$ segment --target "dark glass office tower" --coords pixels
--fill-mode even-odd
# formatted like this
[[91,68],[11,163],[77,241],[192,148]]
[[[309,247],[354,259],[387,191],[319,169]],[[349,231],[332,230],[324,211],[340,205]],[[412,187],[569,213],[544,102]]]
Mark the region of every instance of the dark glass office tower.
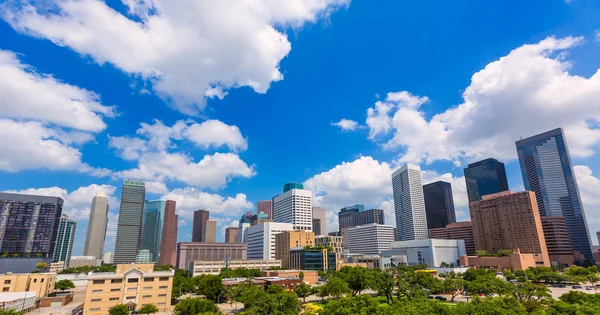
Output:
[[140,249],[145,249],[150,251],[150,261],[154,262],[158,262],[161,245],[166,205],[166,200],[154,200],[152,201],[146,201],[144,207],[143,221],[142,225],[141,244]]
[[76,221],[68,220],[68,216],[63,214],[60,219],[59,228],[54,253],[54,261],[60,261],[64,262],[66,267],[69,267],[71,258],[72,251],[73,247],[76,228]]
[[116,238],[115,247],[115,252],[113,262],[115,264],[126,264],[135,263],[137,254],[141,243],[141,236],[142,222],[145,198],[145,183],[141,181],[129,180],[125,180],[122,191]]
[[424,199],[426,211],[427,225],[429,229],[438,228],[443,228],[447,225],[456,222],[455,211],[452,193],[452,188],[450,183],[442,181],[431,183],[423,186]]
[[206,242],[206,233],[207,225],[206,223],[209,219],[209,211],[201,209],[194,212],[193,224],[192,231],[192,242]]
[[535,192],[539,210],[542,216],[561,216],[565,218],[570,239],[573,250],[585,256],[586,261],[594,262],[591,246],[591,242],[584,212],[576,180],[573,174],[573,169],[565,136],[561,127],[550,131],[517,141],[516,143],[525,189]]
[[375,223],[383,225],[384,224],[384,215],[382,209],[377,209],[365,210],[364,205],[358,204],[357,205],[349,206],[341,209],[339,213],[339,228],[341,232],[343,228],[344,229],[354,227],[367,224]]
[[469,202],[480,201],[482,196],[488,195],[508,190],[508,183],[504,164],[492,158],[491,158],[470,164],[464,170],[464,172],[467,189],[468,198]]
[[4,253],[15,254],[22,256],[26,254],[40,254],[44,257],[53,257],[62,211],[63,199],[58,197],[52,197],[6,193],[0,193],[0,252]]

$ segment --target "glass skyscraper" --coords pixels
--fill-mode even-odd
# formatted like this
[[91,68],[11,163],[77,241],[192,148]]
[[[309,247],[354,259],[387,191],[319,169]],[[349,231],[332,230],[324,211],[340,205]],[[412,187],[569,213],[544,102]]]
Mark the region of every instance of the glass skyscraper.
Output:
[[0,252],[5,253],[23,256],[27,254],[38,254],[44,257],[53,257],[63,205],[63,199],[58,197],[52,197],[6,193],[0,193]]
[[150,261],[158,261],[162,238],[163,227],[166,204],[166,200],[155,200],[151,201],[146,201],[144,207],[140,250],[149,250]]
[[504,164],[492,158],[490,158],[470,164],[464,170],[465,179],[467,188],[468,200],[471,202],[480,201],[482,196],[496,193],[508,190],[508,183]]
[[56,244],[54,252],[54,261],[63,261],[66,267],[69,267],[74,240],[76,228],[76,221],[68,220],[68,216],[63,214],[60,219],[59,227],[58,231]]
[[449,224],[456,222],[454,202],[453,201],[452,188],[450,183],[442,181],[438,181],[423,186],[423,190],[427,221],[427,225],[429,229],[440,228],[444,228]]
[[135,263],[137,254],[141,243],[141,235],[142,221],[145,198],[145,183],[141,181],[130,180],[126,180],[123,185],[121,199],[115,246],[115,252],[113,260],[113,264],[126,264]]
[[539,210],[542,216],[561,216],[565,219],[572,247],[574,251],[584,255],[586,260],[594,262],[591,246],[591,242],[584,212],[576,180],[573,174],[573,169],[565,136],[561,127],[550,131],[517,141],[516,145],[525,189],[535,192]]
[[375,209],[365,210],[364,205],[360,204],[356,204],[358,205],[349,206],[341,209],[338,215],[339,220],[339,231],[342,231],[344,229],[358,226],[368,224],[376,223],[381,225],[385,224],[384,219],[384,214],[382,209]]

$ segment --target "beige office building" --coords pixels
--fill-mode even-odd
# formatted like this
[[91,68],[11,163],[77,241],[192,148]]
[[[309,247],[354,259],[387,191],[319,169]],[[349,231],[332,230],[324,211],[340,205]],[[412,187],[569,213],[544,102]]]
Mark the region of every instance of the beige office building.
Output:
[[117,265],[115,273],[90,273],[88,276],[88,282],[84,304],[83,315],[101,315],[108,314],[109,309],[114,306],[120,304],[126,304],[129,308],[130,312],[139,309],[146,304],[153,304],[157,306],[160,312],[166,312],[171,311],[171,296],[174,271],[154,271],[154,264],[125,264],[123,265]]
[[217,222],[216,220],[210,220],[210,219],[206,221],[205,240],[205,242],[210,243],[214,243],[216,242],[216,238]]
[[295,247],[314,246],[315,244],[315,235],[313,232],[309,232],[302,230],[297,230],[293,231],[284,231],[280,233],[275,235],[275,259],[281,260],[282,268],[290,268],[290,250]]
[[[245,268],[248,269],[257,269],[262,271],[271,269],[276,268],[281,268],[281,260],[229,260],[228,265],[229,269]],[[204,274],[219,275],[226,266],[227,265],[225,261],[194,261],[190,266],[191,269],[189,270],[193,277]]]
[[519,249],[522,254],[537,254],[539,265],[550,266],[550,262],[535,194],[530,191],[518,192],[507,191],[489,195],[483,196],[481,201],[472,202],[469,205],[476,250],[485,250],[489,253],[496,253],[502,249],[514,250]]
[[35,291],[37,297],[44,297],[54,292],[54,287],[56,280],[56,273],[27,273],[25,274],[4,274],[0,275],[0,284],[2,287],[2,292],[18,292]]
[[239,228],[235,227],[227,227],[225,231],[225,243],[237,243]]
[[315,239],[315,246],[319,246],[326,247],[328,246],[332,248],[334,253],[335,252],[339,257],[343,252],[343,237],[341,236],[316,236]]

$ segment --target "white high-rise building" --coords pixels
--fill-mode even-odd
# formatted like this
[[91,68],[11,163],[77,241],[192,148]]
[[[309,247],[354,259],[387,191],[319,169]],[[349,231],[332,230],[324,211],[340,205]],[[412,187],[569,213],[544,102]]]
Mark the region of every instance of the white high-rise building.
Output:
[[390,249],[390,243],[394,241],[394,227],[390,225],[382,225],[374,223],[359,226],[347,229],[348,249],[350,254],[377,255],[383,251]]
[[247,250],[247,260],[275,260],[275,239],[276,235],[284,231],[290,231],[294,230],[294,226],[290,223],[270,222],[265,222],[248,227],[244,234],[245,241],[248,245]]
[[392,174],[393,191],[397,233],[397,237],[400,241],[428,239],[428,231],[421,176],[420,167],[416,165],[406,164]]
[[96,196],[92,199],[91,209],[88,222],[88,226],[83,255],[86,256],[93,256],[97,259],[101,259],[103,254],[104,245],[106,233],[108,217],[108,199],[104,192],[98,192]]
[[288,183],[284,185],[284,191],[282,194],[278,195],[273,198],[273,222],[289,223],[292,224],[294,230],[299,230],[312,231],[312,220],[313,216],[312,211],[312,191],[303,189],[303,184]]

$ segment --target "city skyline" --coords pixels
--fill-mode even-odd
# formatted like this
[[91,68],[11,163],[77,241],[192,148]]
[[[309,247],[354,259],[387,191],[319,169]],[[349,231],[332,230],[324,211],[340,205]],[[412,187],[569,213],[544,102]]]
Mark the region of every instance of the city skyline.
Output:
[[[225,228],[236,225],[244,211],[256,211],[257,202],[274,198],[286,182],[300,183],[313,193],[313,205],[326,209],[327,232],[336,230],[338,209],[355,204],[384,211],[387,225],[394,222],[390,173],[405,163],[420,165],[424,184],[441,180],[452,184],[457,222],[469,218],[464,170],[469,164],[492,157],[505,164],[509,190],[521,191],[525,188],[514,142],[560,127],[564,128],[590,234],[600,230],[600,183],[598,81],[592,77],[600,67],[597,57],[600,47],[596,35],[600,22],[588,18],[600,14],[598,1],[543,1],[494,3],[458,1],[432,10],[422,2],[400,3],[391,0],[374,7],[363,1],[301,1],[307,7],[290,7],[288,11],[276,10],[269,1],[261,12],[273,12],[276,17],[239,11],[240,19],[215,19],[214,29],[180,17],[181,12],[154,10],[160,25],[173,26],[170,21],[179,21],[190,38],[166,37],[152,27],[142,28],[141,12],[113,2],[99,2],[99,10],[86,10],[88,2],[77,2],[81,9],[65,8],[20,12],[17,7],[3,7],[0,23],[0,65],[9,79],[0,82],[0,134],[0,190],[64,198],[63,214],[78,222],[73,255],[82,255],[89,223],[91,199],[100,191],[107,195],[109,210],[104,252],[114,251],[121,185],[129,177],[147,182],[146,200],[176,200],[180,241],[190,240],[193,211],[206,208],[217,223],[217,240],[223,240]],[[115,24],[114,36],[108,36],[86,21],[99,17],[99,12],[128,23]],[[218,16],[214,4],[206,4],[206,19]],[[32,23],[32,12],[40,12],[39,23]],[[451,19],[452,14],[465,14],[463,19]],[[209,50],[194,44],[208,42]],[[519,6],[518,15],[508,9]]]

